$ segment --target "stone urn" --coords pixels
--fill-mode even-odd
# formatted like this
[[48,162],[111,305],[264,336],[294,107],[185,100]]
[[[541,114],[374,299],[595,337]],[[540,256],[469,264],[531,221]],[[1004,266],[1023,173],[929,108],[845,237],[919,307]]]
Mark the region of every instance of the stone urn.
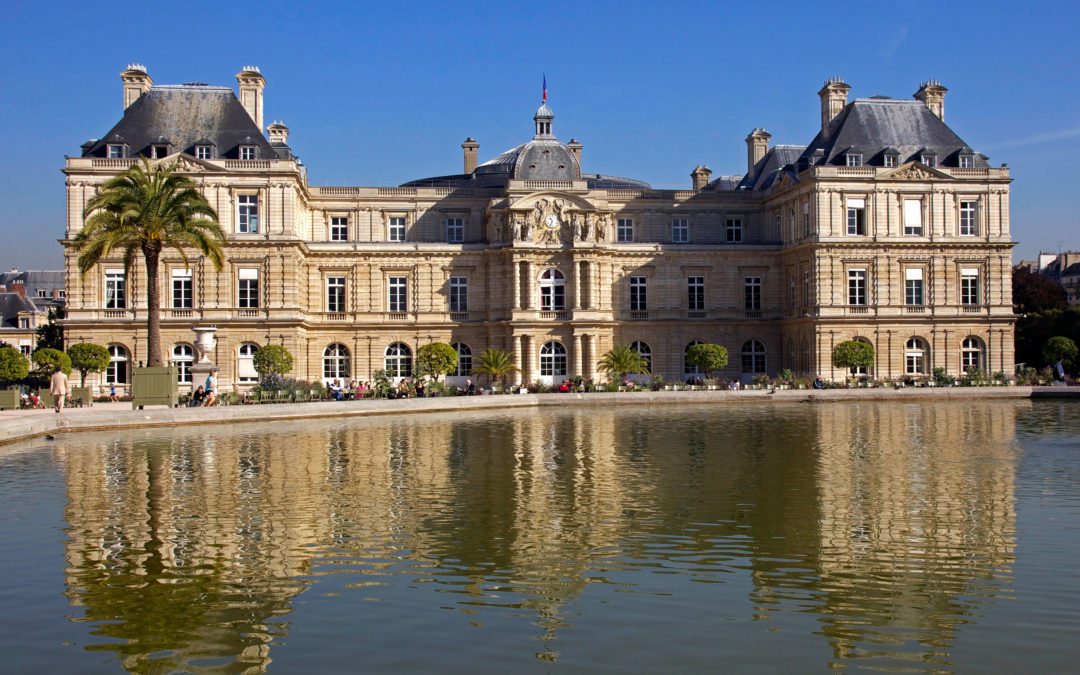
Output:
[[195,327],[191,330],[196,334],[195,344],[200,355],[199,365],[212,364],[210,357],[210,352],[216,348],[216,339],[214,335],[217,329],[215,325],[205,327]]

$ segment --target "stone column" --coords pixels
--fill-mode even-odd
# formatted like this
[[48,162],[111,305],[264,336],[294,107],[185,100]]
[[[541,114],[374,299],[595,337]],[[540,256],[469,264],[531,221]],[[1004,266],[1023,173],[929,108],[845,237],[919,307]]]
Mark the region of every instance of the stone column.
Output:
[[584,376],[583,367],[583,342],[581,334],[575,332],[573,336],[573,365],[571,375]]
[[535,279],[535,264],[530,261],[525,263],[526,267],[526,307],[523,309],[532,310],[537,309],[537,300],[536,296],[537,290],[537,283]]
[[513,293],[509,307],[513,310],[521,309],[521,270],[519,262],[513,261],[510,267],[512,278],[512,285]]
[[519,335],[512,336],[514,363],[518,366],[519,370],[513,373],[511,377],[511,381],[513,385],[518,386],[522,383],[526,365],[523,360],[523,336]]
[[581,301],[582,283],[580,271],[581,267],[580,263],[574,261],[571,265],[571,273],[573,276],[573,296],[571,308],[575,310],[584,309]]
[[584,335],[584,346],[585,353],[581,355],[584,362],[584,377],[589,378],[596,378],[594,356],[596,342],[596,337],[593,335]]

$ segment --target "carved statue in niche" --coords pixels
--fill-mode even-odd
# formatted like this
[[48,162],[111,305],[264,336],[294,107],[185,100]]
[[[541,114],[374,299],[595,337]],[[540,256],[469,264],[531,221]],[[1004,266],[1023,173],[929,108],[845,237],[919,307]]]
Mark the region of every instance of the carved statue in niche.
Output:
[[506,229],[502,212],[490,211],[487,214],[488,231],[489,241],[494,242],[501,242],[506,240]]
[[597,229],[597,241],[601,242],[606,241],[606,233],[610,227],[611,221],[611,214],[608,213],[598,214],[596,227]]

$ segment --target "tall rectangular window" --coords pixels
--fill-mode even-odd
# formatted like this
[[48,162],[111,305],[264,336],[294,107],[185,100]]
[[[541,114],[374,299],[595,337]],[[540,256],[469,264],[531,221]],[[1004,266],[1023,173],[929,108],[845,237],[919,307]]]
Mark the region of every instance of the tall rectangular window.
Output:
[[107,154],[108,158],[124,158],[124,146],[120,144],[109,144],[107,147]]
[[908,236],[923,236],[922,208],[922,201],[918,199],[906,199],[903,201],[904,215],[904,234]]
[[242,145],[239,150],[240,158],[242,160],[255,160],[257,152],[256,146]]
[[642,276],[634,276],[630,278],[630,311],[645,311],[647,308],[647,278]]
[[405,242],[405,217],[391,217],[389,220],[388,241],[395,242]]
[[803,298],[803,302],[804,306],[809,306],[811,303],[811,297],[810,274],[809,270],[804,270]]
[[671,239],[673,243],[689,243],[689,231],[688,220],[684,219],[673,219],[671,223]]
[[126,308],[126,283],[125,272],[122,270],[106,270],[105,279],[105,309],[122,309]]
[[196,158],[203,160],[208,160],[212,159],[212,146],[208,145],[199,145],[195,147],[196,153]]
[[238,270],[238,308],[259,308],[258,278],[258,268],[242,268]]
[[865,202],[865,199],[847,199],[847,234],[855,236],[866,236]]
[[29,329],[30,325],[30,321],[29,317],[19,317],[18,321],[19,329]]
[[743,241],[743,229],[742,220],[737,218],[730,218],[726,220],[726,239],[727,243],[738,243]]
[[923,268],[907,268],[905,271],[905,304],[911,306],[920,306],[924,305],[924,293]]
[[958,162],[959,168],[974,168],[974,155],[959,155]]
[[848,269],[848,305],[863,306],[868,305],[867,300],[866,269]]
[[891,168],[897,166],[897,155],[887,154],[883,158],[883,166],[887,168]]
[[467,276],[451,276],[449,280],[449,312],[468,312],[467,293]]
[[388,311],[393,312],[407,312],[407,278],[403,276],[398,277],[388,277]]
[[258,233],[258,195],[239,195],[238,200],[238,232],[243,233]]
[[762,281],[760,276],[750,276],[744,278],[744,305],[746,310],[760,310],[762,306]]
[[339,242],[343,242],[348,240],[348,217],[331,217],[330,222],[330,241]]
[[793,274],[788,276],[789,284],[789,308],[793,308],[796,307],[796,287],[795,278]]
[[172,308],[188,309],[193,307],[193,278],[191,270],[177,269],[173,269],[171,273],[172,281]]
[[962,305],[974,306],[979,304],[979,272],[978,268],[961,268],[960,301]]
[[617,219],[617,242],[624,243],[633,242],[633,219]]
[[862,155],[855,153],[846,153],[846,166],[853,167],[857,167],[862,166]]
[[976,213],[977,202],[972,200],[965,200],[960,202],[959,221],[959,234],[962,236],[978,236],[978,231]]
[[333,276],[327,278],[327,311],[333,313],[337,313],[346,312],[345,297],[345,277]]
[[936,167],[936,162],[937,156],[934,154],[921,154],[920,159],[921,163],[928,167]]
[[463,218],[454,217],[446,219],[446,240],[450,243],[459,243],[464,241],[464,222]]
[[810,221],[809,202],[804,202],[803,207],[803,237],[809,237],[811,232]]
[[703,311],[705,308],[705,285],[703,276],[689,276],[687,280],[688,302],[687,309],[691,311]]

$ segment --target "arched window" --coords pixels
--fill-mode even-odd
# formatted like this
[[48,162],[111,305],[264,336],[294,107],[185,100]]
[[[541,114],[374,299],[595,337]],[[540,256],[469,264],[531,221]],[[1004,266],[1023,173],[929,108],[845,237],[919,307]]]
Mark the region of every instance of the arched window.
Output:
[[566,351],[563,345],[556,341],[549,341],[542,346],[540,352],[540,376],[565,376],[567,372],[567,360]]
[[741,368],[743,373],[765,373],[767,364],[766,357],[766,351],[764,346],[759,340],[752,340],[747,342],[742,346],[741,353]]
[[645,374],[651,374],[652,363],[651,358],[651,347],[645,342],[638,341],[631,344],[631,349],[637,351],[645,361],[646,367]]
[[238,355],[237,379],[239,383],[253,383],[257,382],[258,376],[254,366],[253,358],[259,347],[253,343],[245,343],[239,346]]
[[106,370],[105,381],[108,384],[127,384],[129,381],[128,377],[129,367],[129,352],[125,347],[118,345],[111,345],[108,347],[109,357],[109,364]]
[[[867,375],[871,374],[871,368],[864,366],[855,367],[852,371],[853,375]],[[855,341],[873,346],[869,339],[862,337],[855,337],[854,340]]]
[[928,352],[925,341],[917,337],[912,337],[905,343],[905,374],[912,375],[919,375],[926,374],[927,356]]
[[350,353],[348,349],[345,345],[338,343],[330,344],[324,351],[323,358],[323,377],[330,380],[344,378],[348,378],[350,371]]
[[454,376],[467,377],[471,374],[472,366],[472,360],[471,349],[465,343],[452,343],[451,346],[456,350],[458,357],[458,364],[456,370],[451,374]]
[[185,344],[176,344],[172,351],[172,360],[175,364],[178,370],[178,383],[192,383],[192,378],[191,367],[194,361],[194,350],[192,346]]
[[412,376],[412,356],[410,348],[403,343],[398,342],[392,344],[386,349],[385,356],[385,369],[389,378],[407,378]]
[[541,311],[558,311],[565,310],[565,279],[562,273],[553,268],[545,269],[540,277]]
[[984,370],[984,347],[981,339],[974,336],[969,336],[963,340],[961,350],[961,361],[962,371],[965,373],[973,369]]
[[691,347],[699,344],[703,344],[701,341],[695,340],[689,343],[684,350],[684,375],[701,375],[703,374],[697,366],[690,365],[687,361],[688,354]]

